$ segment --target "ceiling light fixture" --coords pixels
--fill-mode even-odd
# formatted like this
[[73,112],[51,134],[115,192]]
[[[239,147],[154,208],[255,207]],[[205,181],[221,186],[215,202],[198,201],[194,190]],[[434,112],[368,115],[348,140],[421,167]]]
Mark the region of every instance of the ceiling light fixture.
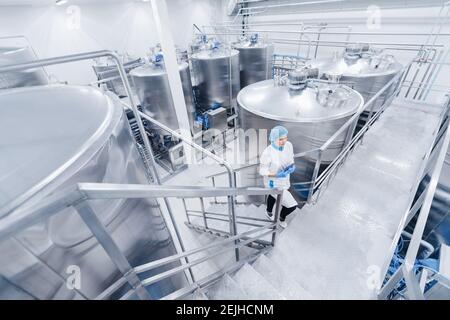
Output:
[[55,4],[59,6],[66,4],[68,1],[69,0],[56,0]]

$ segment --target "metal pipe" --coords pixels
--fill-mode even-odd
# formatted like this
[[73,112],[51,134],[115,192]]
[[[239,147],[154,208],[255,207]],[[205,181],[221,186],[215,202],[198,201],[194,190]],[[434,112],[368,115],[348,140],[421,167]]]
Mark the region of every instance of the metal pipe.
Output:
[[[259,9],[263,9],[265,12],[267,9],[276,8],[282,8],[286,7],[299,6],[315,4],[325,4],[330,3],[343,2],[347,0],[318,0],[316,1],[309,1],[293,3],[288,3],[271,5],[261,6],[248,7],[244,8],[240,8],[237,14],[237,15],[244,14],[253,14],[252,10]],[[242,11],[251,11],[246,13],[242,13]]]
[[[434,246],[430,244],[430,243],[422,239],[420,240],[420,244],[426,248],[429,252],[425,258],[428,258],[435,250]],[[405,230],[403,230],[402,233],[403,236],[405,236],[410,239],[412,238],[412,234],[408,232]]]
[[204,199],[201,196],[199,199],[200,201],[202,217],[203,217],[204,225],[205,228],[208,228],[207,219],[205,213]]
[[307,202],[309,203],[311,201],[313,193],[314,193],[315,186],[315,182],[317,178],[320,168],[323,151],[320,148],[318,151],[318,155],[316,161],[316,162],[313,173],[312,178],[313,183],[311,185],[309,190]]
[[[414,47],[418,47],[422,48],[424,44],[418,43],[402,43],[384,42],[364,41],[365,44],[373,45],[390,46],[401,46]],[[352,44],[359,44],[362,42],[360,41],[355,41],[349,42],[351,41],[329,40],[313,40],[312,38],[309,42],[313,43],[318,43],[345,44],[343,45]],[[270,41],[279,41],[294,42],[298,42],[299,40],[297,39],[282,38],[276,37],[272,37],[267,39]],[[434,45],[426,46],[430,48],[439,47],[444,47],[444,45],[440,44],[436,44],[438,45]],[[303,42],[308,42],[308,41],[304,40],[301,40]],[[417,49],[413,50],[417,51]]]
[[[328,32],[312,31],[305,31],[283,30],[254,30],[255,32],[274,33],[288,33],[297,34],[301,33],[312,34],[317,34],[319,33],[333,35],[359,35],[372,36],[376,35],[385,36],[429,36],[431,33],[422,33],[398,32],[394,33],[380,32],[359,32],[351,31],[353,32],[332,31]],[[436,36],[434,35],[443,36],[450,36],[450,33],[434,33],[430,35]],[[236,30],[236,28],[228,28],[231,30]]]
[[[246,225],[256,227],[261,227],[261,224],[250,223],[250,222],[237,221],[237,225],[238,224]],[[225,222],[229,222],[229,220],[215,217],[207,217],[207,219],[221,221]],[[203,218],[203,214],[190,214],[192,215],[190,216]],[[212,228],[210,228],[204,227],[205,230],[212,230]],[[218,214],[212,213],[208,213],[208,214],[213,215],[220,215]],[[192,211],[190,212],[194,212],[196,211]],[[226,214],[225,216],[227,216]]]
[[184,209],[186,216],[187,222],[190,223],[191,223],[190,220],[188,212],[186,203],[186,199],[184,198],[182,198],[182,201]]
[[[257,218],[241,216],[236,216],[237,219],[249,220],[253,221],[266,222],[271,222],[270,220]],[[220,216],[228,217],[228,215],[226,214],[212,212],[206,211],[205,210],[205,214],[209,215],[213,215]],[[202,213],[202,211],[194,210],[189,210],[189,212],[198,213]],[[238,222],[236,223],[240,223],[242,222]]]
[[[212,183],[213,187],[216,187],[215,176],[212,176],[211,179],[212,179]],[[216,203],[217,205],[218,200],[217,202],[217,197],[214,197],[214,203]]]
[[[230,248],[226,248],[215,252],[205,257],[203,257],[193,261],[186,265],[171,269],[165,272],[160,273],[156,275],[143,280],[142,283],[145,286],[147,286],[157,282],[183,271],[188,268],[192,268],[192,267],[208,260],[216,256],[226,253]],[[233,245],[236,249],[244,246],[252,242],[253,242],[259,238],[269,234],[274,231],[270,230],[263,233],[258,237],[251,238]]]
[[240,239],[256,233],[260,232],[274,225],[265,226],[259,227],[248,231],[241,234],[224,239],[225,240],[216,241],[206,246],[186,251],[184,253],[170,256],[135,267],[135,271],[139,274],[177,261],[187,256],[193,255],[200,252],[209,250],[218,247],[222,247],[229,244],[233,244],[236,239]]

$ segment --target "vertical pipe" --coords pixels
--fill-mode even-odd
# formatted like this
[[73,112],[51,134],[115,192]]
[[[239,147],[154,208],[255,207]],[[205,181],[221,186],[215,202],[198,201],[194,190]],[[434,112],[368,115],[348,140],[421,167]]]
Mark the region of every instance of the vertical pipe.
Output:
[[191,223],[188,211],[187,209],[186,200],[185,198],[182,198],[183,207],[186,215],[186,216],[187,221],[190,225]]
[[316,180],[318,175],[321,163],[322,154],[322,150],[320,148],[318,151],[318,155],[314,169],[308,196],[307,203],[310,203],[314,191],[315,185]]
[[[215,189],[216,186],[215,178],[213,175],[212,180],[212,184]],[[218,203],[217,198],[218,197],[214,197],[214,203],[217,204]]]
[[199,198],[200,202],[201,208],[204,224],[205,229],[208,229],[207,219],[205,213],[204,198],[202,197]]

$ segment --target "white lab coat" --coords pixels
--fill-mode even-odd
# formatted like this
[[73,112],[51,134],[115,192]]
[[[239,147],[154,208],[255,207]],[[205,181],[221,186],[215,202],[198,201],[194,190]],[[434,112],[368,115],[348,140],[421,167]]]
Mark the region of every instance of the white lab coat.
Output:
[[269,177],[267,176],[271,173],[275,174],[294,163],[293,145],[288,141],[285,145],[282,151],[275,149],[271,144],[266,148],[261,155],[260,160],[260,168],[259,172],[264,178],[264,186],[270,189],[271,185],[270,181],[274,182],[272,187],[284,190],[283,192],[282,205],[289,208],[297,205],[296,201],[288,190],[290,186],[290,175],[283,178]]

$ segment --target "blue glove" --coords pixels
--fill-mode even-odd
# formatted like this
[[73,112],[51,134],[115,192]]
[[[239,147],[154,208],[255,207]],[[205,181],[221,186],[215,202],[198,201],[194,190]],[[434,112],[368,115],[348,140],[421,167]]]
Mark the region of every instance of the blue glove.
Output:
[[276,174],[276,178],[284,178],[288,176],[288,175],[285,171],[281,171]]
[[285,169],[284,170],[284,171],[287,175],[293,173],[295,170],[296,169],[294,164],[293,164],[289,166]]

